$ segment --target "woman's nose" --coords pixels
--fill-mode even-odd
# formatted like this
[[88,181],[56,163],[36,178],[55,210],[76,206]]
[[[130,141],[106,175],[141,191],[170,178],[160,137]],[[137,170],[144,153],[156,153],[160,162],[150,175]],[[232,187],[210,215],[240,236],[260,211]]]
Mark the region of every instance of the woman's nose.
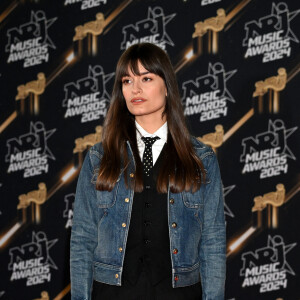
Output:
[[132,87],[132,93],[137,94],[141,92],[142,91],[140,83],[138,81],[134,81]]

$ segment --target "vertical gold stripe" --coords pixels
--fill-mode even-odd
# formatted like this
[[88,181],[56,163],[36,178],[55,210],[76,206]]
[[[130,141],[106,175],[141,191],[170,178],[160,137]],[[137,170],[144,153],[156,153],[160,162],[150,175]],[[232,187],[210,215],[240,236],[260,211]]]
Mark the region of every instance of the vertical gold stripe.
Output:
[[271,216],[272,212],[271,209],[271,205],[268,204],[267,207],[267,218],[268,228],[271,228]]
[[278,228],[278,207],[272,206],[272,228],[274,229]]
[[213,30],[212,37],[212,53],[215,54],[218,52],[218,37],[219,33],[214,31]]
[[38,115],[39,113],[39,96],[36,94],[34,94],[34,115]]
[[279,98],[280,96],[278,91],[274,91],[273,100],[273,113],[277,114],[278,112],[279,114]]
[[272,104],[273,100],[273,90],[270,89],[268,93],[268,102],[269,108],[268,106],[269,110],[270,115],[271,114],[273,110]]
[[260,228],[262,227],[262,211],[257,211],[257,227]]
[[207,35],[207,40],[208,38],[207,44],[208,48],[207,50],[210,55],[212,52],[212,31],[210,30],[208,30]]

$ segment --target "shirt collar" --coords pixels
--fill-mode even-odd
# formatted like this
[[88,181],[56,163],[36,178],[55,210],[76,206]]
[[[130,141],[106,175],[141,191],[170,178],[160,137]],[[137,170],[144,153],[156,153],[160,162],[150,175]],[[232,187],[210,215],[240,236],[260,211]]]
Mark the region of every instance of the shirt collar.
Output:
[[139,142],[141,141],[141,137],[145,136],[146,137],[151,137],[158,136],[162,142],[166,143],[167,141],[167,137],[168,131],[167,122],[164,123],[157,131],[152,134],[148,133],[144,128],[135,121],[136,128],[136,132],[137,142]]

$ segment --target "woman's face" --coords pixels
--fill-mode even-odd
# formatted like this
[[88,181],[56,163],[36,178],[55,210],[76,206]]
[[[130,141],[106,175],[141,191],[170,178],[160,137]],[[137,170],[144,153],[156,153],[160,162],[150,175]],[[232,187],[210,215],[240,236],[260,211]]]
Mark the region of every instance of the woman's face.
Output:
[[134,75],[130,69],[128,69],[128,76],[124,76],[122,79],[122,92],[125,99],[127,107],[130,113],[134,115],[137,121],[141,120],[146,121],[146,119],[150,121],[162,120],[162,114],[164,110],[166,102],[167,89],[163,79],[159,76],[155,74],[150,72],[144,68],[140,62],[138,62],[138,67],[140,75]]

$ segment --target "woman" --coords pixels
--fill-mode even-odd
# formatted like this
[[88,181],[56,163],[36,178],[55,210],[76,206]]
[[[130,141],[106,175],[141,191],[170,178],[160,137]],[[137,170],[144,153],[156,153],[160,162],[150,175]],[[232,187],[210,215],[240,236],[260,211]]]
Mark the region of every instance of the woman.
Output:
[[153,44],[145,43],[132,46],[123,53],[117,65],[111,103],[104,125],[102,142],[92,147],[86,157],[79,177],[76,194],[71,241],[71,292],[73,300],[94,299],[182,299],[186,300],[199,299],[224,299],[225,265],[225,230],[222,186],[216,156],[211,149],[189,135],[185,122],[175,74],[169,59],[163,50]]

